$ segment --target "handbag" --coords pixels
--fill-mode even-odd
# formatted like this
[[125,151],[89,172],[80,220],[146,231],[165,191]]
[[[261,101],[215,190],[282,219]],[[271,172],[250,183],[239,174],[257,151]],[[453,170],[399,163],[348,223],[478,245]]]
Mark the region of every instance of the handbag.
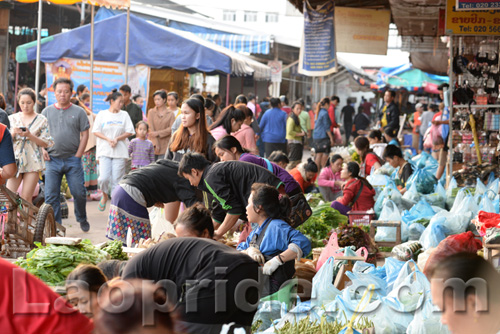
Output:
[[296,228],[305,222],[312,214],[312,210],[308,202],[303,193],[299,193],[290,197],[291,205],[292,208],[290,217],[289,218],[289,223],[291,227]]

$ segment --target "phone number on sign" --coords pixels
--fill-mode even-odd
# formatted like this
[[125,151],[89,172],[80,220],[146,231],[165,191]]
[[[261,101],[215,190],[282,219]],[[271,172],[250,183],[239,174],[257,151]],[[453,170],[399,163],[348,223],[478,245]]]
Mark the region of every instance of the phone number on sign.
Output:
[[473,29],[474,32],[483,33],[487,33],[485,32],[492,33],[500,33],[500,26],[474,26]]

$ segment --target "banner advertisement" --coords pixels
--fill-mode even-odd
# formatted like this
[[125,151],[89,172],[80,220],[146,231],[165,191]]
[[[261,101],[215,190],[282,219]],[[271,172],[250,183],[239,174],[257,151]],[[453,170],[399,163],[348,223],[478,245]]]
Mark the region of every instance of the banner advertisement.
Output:
[[304,0],[304,31],[299,58],[299,73],[310,76],[326,76],[337,71],[336,51],[335,44],[334,17],[334,5],[333,1],[313,9],[307,0]]
[[500,12],[492,10],[488,11],[481,11],[477,10],[473,11],[460,11],[456,10],[456,0],[447,0],[446,15],[446,34],[451,35],[500,35]]
[[[119,89],[121,85],[125,84],[125,65],[121,63],[98,61],[94,61],[93,111],[95,113],[109,108],[109,103],[104,101],[113,88]],[[67,58],[62,58],[55,62],[45,64],[46,73],[47,97],[47,105],[56,103],[53,86],[53,82],[62,76],[71,79],[74,84],[74,92],[81,83],[89,88],[90,78],[90,61],[86,60]],[[143,97],[144,103],[142,107],[143,114],[145,115],[147,110],[147,100],[149,87],[150,71],[150,67],[143,65],[129,66],[128,70],[129,74],[128,79],[128,84],[132,90],[132,96],[139,95]]]
[[468,11],[489,10],[500,10],[500,1],[498,0],[456,0],[456,10],[463,11]]
[[390,19],[391,14],[389,10],[383,10],[361,9],[349,7],[335,7],[335,24],[336,50],[338,52],[365,53],[367,54],[386,55],[387,51],[388,40]]

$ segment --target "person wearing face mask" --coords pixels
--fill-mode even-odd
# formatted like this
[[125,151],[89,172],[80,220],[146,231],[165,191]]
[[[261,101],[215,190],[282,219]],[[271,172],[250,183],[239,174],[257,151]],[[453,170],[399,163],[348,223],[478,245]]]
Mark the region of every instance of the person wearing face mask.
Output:
[[97,116],[92,131],[97,138],[96,153],[99,164],[99,176],[98,183],[102,193],[102,197],[97,208],[101,211],[104,211],[110,195],[114,188],[125,174],[126,161],[129,157],[128,150],[128,139],[135,131],[129,115],[126,111],[121,110],[123,103],[123,95],[115,89],[105,98],[110,104],[109,110],[102,110]]
[[269,276],[269,285],[263,289],[263,297],[279,290],[283,283],[292,278],[295,272],[295,259],[299,259],[309,254],[311,250],[311,243],[304,235],[290,226],[287,222],[291,207],[290,198],[286,195],[281,195],[276,188],[262,183],[254,183],[251,188],[251,193],[246,208],[246,212],[249,222],[258,224],[258,228],[251,232],[245,241],[238,245],[237,250],[243,251],[256,261],[263,265],[263,274]]
[[341,173],[342,167],[344,160],[340,155],[336,154],[328,159],[325,167],[321,171],[318,180],[318,184],[320,192],[325,200],[329,202],[333,201],[342,195],[342,187],[345,182],[341,178]]

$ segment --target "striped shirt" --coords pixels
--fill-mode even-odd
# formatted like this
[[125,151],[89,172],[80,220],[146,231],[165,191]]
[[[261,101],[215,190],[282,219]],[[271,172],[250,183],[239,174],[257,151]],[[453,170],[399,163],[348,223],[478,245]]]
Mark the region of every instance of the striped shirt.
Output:
[[150,140],[143,140],[138,138],[134,138],[129,144],[128,150],[129,154],[132,159],[131,166],[136,168],[145,166],[155,161],[155,156],[153,144]]

